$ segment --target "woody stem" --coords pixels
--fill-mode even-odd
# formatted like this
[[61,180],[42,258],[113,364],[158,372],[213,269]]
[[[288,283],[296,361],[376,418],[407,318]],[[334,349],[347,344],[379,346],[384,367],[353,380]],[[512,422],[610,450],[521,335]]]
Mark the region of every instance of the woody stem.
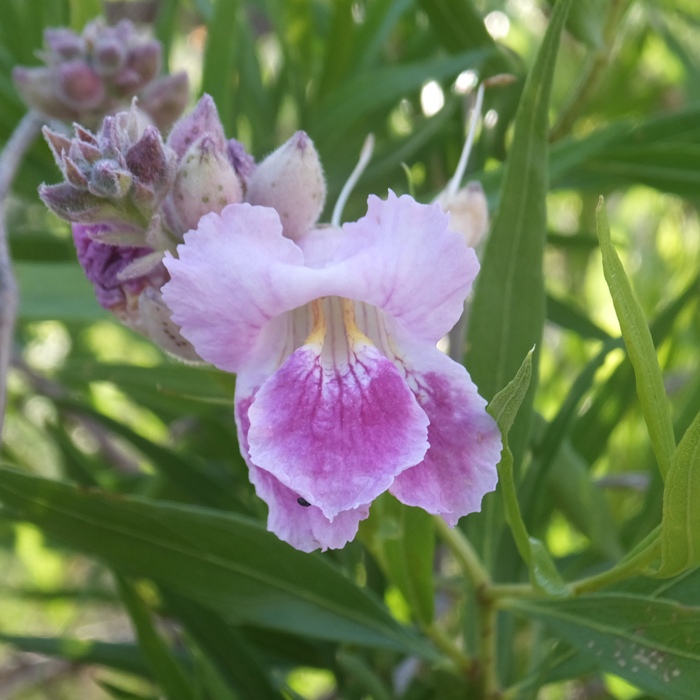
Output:
[[38,134],[45,120],[36,112],[30,111],[23,117],[6,143],[0,155],[0,437],[2,433],[7,392],[7,376],[11,357],[15,323],[18,304],[18,295],[17,286],[12,269],[6,222],[6,204],[11,187],[23,157],[27,150]]

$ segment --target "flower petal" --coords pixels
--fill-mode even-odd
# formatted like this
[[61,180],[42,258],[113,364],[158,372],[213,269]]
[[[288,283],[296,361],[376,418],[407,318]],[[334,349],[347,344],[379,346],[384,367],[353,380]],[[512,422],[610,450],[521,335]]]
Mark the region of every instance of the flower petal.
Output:
[[325,517],[321,509],[313,505],[305,506],[296,493],[285,486],[268,472],[252,465],[250,469],[250,478],[256,489],[257,495],[267,503],[269,509],[267,528],[280,538],[299,550],[309,552],[319,549],[340,549],[357,535],[359,523],[369,515],[369,505],[363,505],[351,510],[340,512],[332,521]]
[[302,505],[304,501],[299,501],[299,495],[290,490],[269,473],[256,467],[251,463],[248,445],[248,432],[250,428],[248,410],[253,400],[252,396],[246,396],[242,399],[237,398],[236,407],[236,416],[242,453],[249,466],[250,479],[254,486],[259,497],[267,503],[269,510],[267,528],[280,538],[301,551],[310,552],[316,549],[340,548],[355,537],[360,521],[369,515],[369,505],[364,505],[352,510],[340,513],[331,521],[325,517],[319,507]]
[[344,224],[343,230],[346,234],[329,266],[333,266],[338,288],[336,294],[373,304],[398,320],[413,335],[436,343],[457,321],[463,310],[463,303],[480,268],[475,253],[466,244],[462,236],[449,230],[449,217],[438,204],[424,205],[405,195],[398,198],[390,191],[386,202],[374,196],[368,198],[368,214],[356,222]]
[[260,388],[248,413],[251,425],[248,436],[252,463],[268,472],[312,505],[318,506],[329,519],[370,502],[390,486],[396,475],[422,460],[428,445],[426,440],[428,420],[395,366],[374,347],[358,341],[347,363],[328,363],[322,358],[320,345],[304,345],[293,353],[277,371]]
[[261,331],[269,320],[307,301],[309,292],[302,280],[307,272],[303,265],[303,254],[295,244],[282,236],[282,227],[277,214],[273,209],[242,204],[226,206],[220,215],[208,214],[201,219],[196,230],[185,234],[185,245],[178,246],[179,260],[167,254],[164,263],[171,275],[171,281],[163,287],[163,299],[173,311],[172,320],[182,328],[182,335],[194,345],[200,357],[224,370],[236,372],[254,355],[261,340]]
[[399,500],[408,505],[420,507],[429,512],[443,517],[453,527],[461,516],[480,510],[482,498],[496,487],[497,477],[496,466],[500,460],[501,438],[495,421],[485,410],[486,402],[478,393],[466,370],[432,346],[418,346],[400,342],[401,360],[405,364],[408,374],[407,380],[419,403],[430,419],[428,438],[430,446],[422,462],[398,475],[390,490]]

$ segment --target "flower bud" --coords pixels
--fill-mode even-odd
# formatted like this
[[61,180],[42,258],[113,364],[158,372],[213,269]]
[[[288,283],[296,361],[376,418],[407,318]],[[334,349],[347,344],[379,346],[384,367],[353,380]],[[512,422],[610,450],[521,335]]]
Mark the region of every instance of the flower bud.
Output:
[[110,199],[121,199],[125,197],[131,186],[132,178],[130,173],[126,170],[120,167],[118,163],[111,160],[105,159],[97,162],[91,170],[90,179],[88,182],[88,190],[97,196]]
[[[13,72],[13,79],[21,96],[29,106],[53,118],[67,121],[74,120],[95,128],[104,116],[123,108],[130,98],[153,83],[161,65],[161,47],[159,42],[144,36],[130,21],[123,21],[115,26],[108,26],[100,19],[87,24],[81,36],[66,28],[46,30],[44,34],[45,50],[39,54],[46,66],[35,68],[18,67]],[[162,83],[157,99],[146,100],[144,106],[147,111],[151,106],[157,111],[156,120],[159,127],[166,128],[178,117],[186,102],[182,94],[187,90],[186,79],[182,74],[176,80]]]
[[50,28],[45,30],[44,35],[44,41],[47,51],[42,54],[45,58],[48,58],[47,63],[53,62],[55,56],[60,60],[69,61],[80,57],[86,53],[86,43],[84,38],[78,35],[72,30],[65,28]]
[[172,193],[172,206],[182,233],[196,228],[201,217],[208,213],[219,213],[228,204],[239,202],[243,200],[243,190],[241,182],[225,153],[218,150],[214,139],[207,134],[194,143],[187,152],[179,165]]
[[160,292],[151,287],[146,289],[140,294],[138,307],[144,331],[153,341],[168,353],[188,362],[201,362],[201,359],[190,342],[181,335],[179,327],[171,320],[171,311],[163,300]]
[[453,194],[441,193],[436,200],[446,212],[450,214],[450,229],[456,232],[461,233],[470,247],[476,247],[483,238],[487,231],[489,223],[488,216],[488,204],[481,184],[477,181],[473,181]]
[[209,95],[204,94],[191,113],[179,120],[173,127],[167,141],[168,146],[174,150],[178,157],[182,159],[193,144],[202,136],[207,135],[213,140],[216,149],[223,152],[226,146],[226,142],[224,132],[215,103]]
[[61,120],[69,120],[76,117],[75,111],[56,96],[56,80],[55,71],[46,67],[29,68],[18,66],[12,70],[12,79],[23,101],[32,108],[42,113]]
[[229,162],[237,173],[243,184],[244,188],[247,188],[248,182],[255,171],[256,165],[253,156],[248,153],[243,145],[235,139],[230,139],[227,143],[226,150]]
[[248,182],[246,201],[252,204],[272,207],[276,209],[282,222],[284,235],[294,240],[306,233],[316,222],[323,208],[326,192],[326,185],[317,151],[305,132],[299,131],[282,146],[272,153],[258,166]]
[[174,155],[163,143],[157,130],[153,127],[147,127],[140,139],[127,151],[125,156],[126,164],[129,170],[141,184],[148,186],[154,193],[154,207],[163,200],[174,178]]
[[118,72],[124,65],[127,58],[126,47],[114,37],[105,37],[100,38],[95,45],[94,50],[93,64],[96,72],[102,76],[111,76]]
[[138,330],[141,323],[137,313],[138,307],[137,296],[148,286],[161,286],[168,278],[163,266],[158,270],[153,271],[149,276],[123,281],[119,278],[119,274],[124,268],[135,260],[150,253],[150,249],[131,246],[108,245],[94,239],[102,234],[108,234],[111,230],[108,225],[102,224],[91,226],[76,224],[72,228],[78,259],[89,281],[93,284],[98,302],[103,307],[113,312],[129,326]]
[[158,129],[165,131],[178,119],[186,107],[189,100],[189,82],[186,72],[180,72],[175,74],[163,76],[156,79],[144,89],[139,98],[139,107],[149,115]]
[[155,41],[150,41],[142,45],[135,47],[128,55],[125,67],[114,76],[114,84],[120,94],[127,96],[133,95],[154,79],[160,69],[161,53],[161,48],[159,43]]

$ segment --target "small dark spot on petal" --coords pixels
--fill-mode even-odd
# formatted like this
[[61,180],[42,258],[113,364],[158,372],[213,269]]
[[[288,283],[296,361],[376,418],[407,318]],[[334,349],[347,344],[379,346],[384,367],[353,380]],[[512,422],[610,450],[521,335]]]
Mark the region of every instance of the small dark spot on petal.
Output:
[[310,507],[311,504],[305,499],[303,497],[299,497],[298,499],[297,497],[297,502],[300,506],[305,507]]

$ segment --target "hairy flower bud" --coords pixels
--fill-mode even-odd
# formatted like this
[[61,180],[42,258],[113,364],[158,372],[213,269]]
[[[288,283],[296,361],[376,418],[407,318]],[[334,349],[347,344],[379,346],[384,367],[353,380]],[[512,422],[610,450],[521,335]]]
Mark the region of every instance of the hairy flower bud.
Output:
[[[170,230],[179,237],[196,226],[203,215],[212,212],[218,213],[228,204],[239,202],[243,199],[243,181],[230,157],[231,148],[225,137],[216,107],[211,97],[205,94],[190,114],[183,118],[174,126],[167,143],[179,157],[177,172],[171,193],[164,205],[164,212]],[[254,167],[252,160],[239,144],[236,161],[242,169],[248,171]]]
[[[73,140],[45,127],[44,134],[66,181],[57,185],[41,185],[40,196],[49,208],[62,218],[75,223],[92,223],[107,222],[120,225],[119,230],[125,231],[126,239],[117,242],[148,246],[147,233],[151,221],[169,190],[175,175],[175,155],[162,141],[156,127],[149,126],[137,108],[133,105],[131,110],[105,119],[100,131],[95,135],[77,125]],[[140,231],[140,239],[133,237]]]
[[203,136],[190,147],[179,165],[172,193],[173,208],[181,225],[182,232],[196,228],[201,217],[210,212],[220,213],[227,204],[243,201],[243,189],[240,179],[228,160],[225,153],[217,149],[214,139],[208,136]]
[[189,100],[189,81],[186,73],[182,71],[174,74],[162,76],[154,80],[140,93],[139,100],[140,108],[149,115],[156,127],[160,130],[165,131],[175,122],[185,109]]
[[304,131],[298,131],[293,137],[267,157],[256,169],[249,181],[246,199],[251,204],[273,207],[278,213],[282,222],[284,235],[294,240],[310,230],[320,215],[325,201],[326,185],[318,154],[311,140]]
[[488,204],[481,184],[477,181],[472,181],[452,195],[445,191],[438,196],[437,201],[445,212],[450,213],[450,229],[462,234],[470,247],[476,247],[483,238],[487,231],[489,223],[488,214]]
[[211,96],[205,94],[198,102],[194,109],[175,124],[168,138],[168,146],[174,150],[181,160],[193,144],[201,137],[206,135],[213,141],[215,148],[222,151],[226,148],[226,141],[223,128],[220,120],[216,106]]
[[[81,36],[66,28],[46,30],[44,36],[45,49],[39,54],[46,66],[34,68],[16,67],[13,72],[14,82],[24,101],[31,107],[55,119],[79,121],[95,128],[104,115],[111,114],[124,107],[133,96],[153,86],[161,64],[161,47],[159,42],[146,36],[129,21],[124,20],[113,26],[109,26],[99,19],[87,24]],[[180,74],[172,80],[160,82],[157,93],[146,98],[142,107],[147,113],[152,107],[154,120],[160,128],[166,128],[179,116],[186,103],[182,93],[187,91],[186,75]]]

